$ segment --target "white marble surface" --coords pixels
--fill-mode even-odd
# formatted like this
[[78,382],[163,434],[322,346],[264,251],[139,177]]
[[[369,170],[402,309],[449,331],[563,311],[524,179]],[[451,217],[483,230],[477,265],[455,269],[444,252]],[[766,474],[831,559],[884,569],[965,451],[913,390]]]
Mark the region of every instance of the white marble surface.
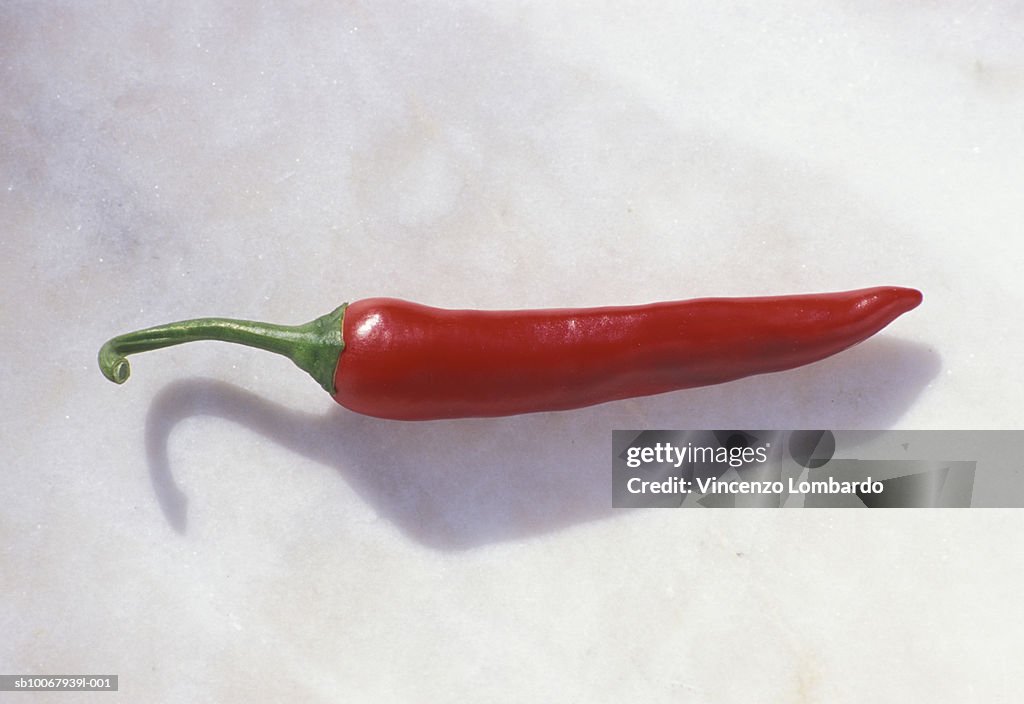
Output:
[[[637,427],[1021,428],[1024,414],[1018,374],[1024,360],[1020,230],[1024,215],[1024,13],[1016,2],[906,3],[786,0],[764,8],[741,3],[249,3],[12,2],[0,6],[0,219],[4,406],[1,415],[4,494],[0,520],[0,673],[119,673],[122,692],[96,700],[187,702],[699,701],[704,702],[1015,701],[1024,669],[1020,511],[613,511],[610,507],[610,430]],[[208,313],[298,323],[365,295],[393,295],[445,306],[490,308],[614,304],[689,297],[833,290],[879,284],[916,285],[926,302],[865,345],[804,370],[568,413],[418,424],[382,422],[344,412],[284,359],[209,342],[139,356],[124,388],[103,380],[93,358],[106,337],[147,325]]]

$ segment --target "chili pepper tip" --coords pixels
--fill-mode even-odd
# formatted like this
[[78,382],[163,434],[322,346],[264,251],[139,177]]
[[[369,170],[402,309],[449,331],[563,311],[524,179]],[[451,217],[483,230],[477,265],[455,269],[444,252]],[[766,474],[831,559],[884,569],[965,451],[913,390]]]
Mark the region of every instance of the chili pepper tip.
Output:
[[901,312],[907,312],[919,306],[923,300],[923,296],[922,292],[916,289],[910,288],[897,287],[904,310]]

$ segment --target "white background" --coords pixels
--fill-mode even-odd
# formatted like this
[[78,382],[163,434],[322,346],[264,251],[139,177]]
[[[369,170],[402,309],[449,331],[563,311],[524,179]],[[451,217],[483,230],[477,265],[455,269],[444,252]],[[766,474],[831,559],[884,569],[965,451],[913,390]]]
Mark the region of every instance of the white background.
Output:
[[[612,428],[1021,428],[1021,223],[1024,218],[1024,10],[1014,2],[785,2],[762,6],[739,3],[280,3],[5,3],[0,12],[0,333],[3,337],[0,556],[0,673],[119,673],[122,701],[583,701],[710,702],[1015,701],[1023,673],[1022,520],[1018,511],[614,511],[609,507]],[[884,283],[920,287],[925,303],[861,346],[806,369],[572,412],[490,420],[402,423],[365,419],[342,409],[285,359],[216,342],[177,347],[133,358],[134,377],[120,389],[101,377],[94,358],[103,340],[134,328],[206,314],[300,323],[362,296],[391,295],[442,306],[490,308],[628,304],[711,295],[754,295],[838,290]]]

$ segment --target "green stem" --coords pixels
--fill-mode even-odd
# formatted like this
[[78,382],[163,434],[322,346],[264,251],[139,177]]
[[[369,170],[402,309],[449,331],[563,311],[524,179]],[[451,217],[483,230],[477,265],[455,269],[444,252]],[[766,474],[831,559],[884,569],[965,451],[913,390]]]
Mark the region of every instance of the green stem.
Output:
[[344,347],[342,336],[342,323],[347,303],[332,312],[303,325],[285,326],[251,321],[220,318],[205,318],[182,321],[140,330],[115,337],[103,345],[98,356],[100,369],[108,379],[118,384],[124,383],[130,375],[130,367],[126,355],[153,350],[198,340],[217,340],[236,343],[258,348],[286,356],[308,373],[329,393],[334,393],[334,375],[339,357]]

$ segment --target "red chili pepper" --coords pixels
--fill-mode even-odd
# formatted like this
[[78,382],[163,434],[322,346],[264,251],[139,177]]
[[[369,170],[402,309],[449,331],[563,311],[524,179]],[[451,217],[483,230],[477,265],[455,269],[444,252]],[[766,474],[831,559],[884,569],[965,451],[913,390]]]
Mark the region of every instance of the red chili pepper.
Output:
[[621,399],[719,383],[751,375],[784,370],[817,361],[863,341],[921,302],[921,292],[900,287],[879,287],[839,293],[752,298],[711,298],[623,307],[504,311],[445,310],[385,297],[356,301],[305,325],[290,327],[218,318],[196,319],[147,329],[113,338],[100,349],[99,362],[104,375],[122,384],[131,372],[124,355],[197,340],[214,339],[247,344],[288,356],[317,380],[343,406],[366,415],[403,420],[496,416],[576,408]]

